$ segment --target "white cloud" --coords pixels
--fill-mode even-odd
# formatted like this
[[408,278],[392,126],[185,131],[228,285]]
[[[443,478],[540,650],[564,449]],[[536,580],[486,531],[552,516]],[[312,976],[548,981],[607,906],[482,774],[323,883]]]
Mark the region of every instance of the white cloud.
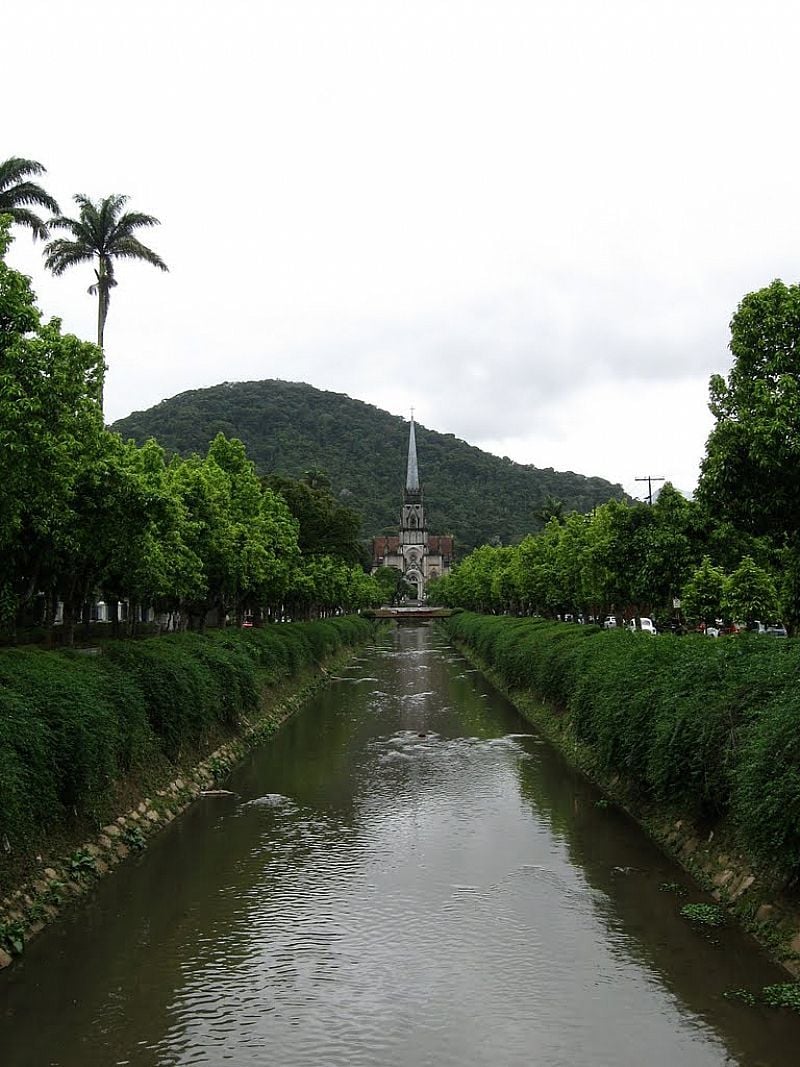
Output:
[[[4,117],[4,153],[38,158],[48,166],[47,185],[68,210],[71,193],[128,192],[133,206],[163,219],[147,238],[171,266],[166,277],[143,265],[121,264],[107,327],[107,414],[114,419],[177,392],[226,380],[282,377],[348,393],[404,415],[413,403],[423,423],[529,462],[604,475],[635,491],[632,474],[664,473],[691,490],[709,427],[705,391],[710,372],[727,369],[727,324],[741,295],[779,276],[794,281],[800,237],[795,187],[800,151],[793,130],[799,8],[785,2],[564,0],[558,4],[449,0],[280,2],[145,0],[132,9],[82,0],[66,6],[31,0],[6,16],[12,39],[37,41],[4,54],[5,80],[25,88]],[[82,336],[93,337],[96,321],[87,272],[56,280],[43,276],[38,250],[20,233],[11,261],[32,274],[44,308]],[[78,59],[103,54],[104,70]]]

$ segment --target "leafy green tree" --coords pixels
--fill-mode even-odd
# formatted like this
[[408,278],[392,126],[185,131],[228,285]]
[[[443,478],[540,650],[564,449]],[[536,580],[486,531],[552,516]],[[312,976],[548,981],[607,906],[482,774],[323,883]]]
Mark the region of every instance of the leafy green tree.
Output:
[[[152,524],[152,503],[142,473],[139,451],[134,444],[103,428],[101,423],[94,434],[85,434],[72,456],[75,472],[72,496],[54,545],[53,575],[56,591],[63,602],[66,643],[71,643],[74,627],[86,605],[115,571],[118,575],[125,565],[142,567],[141,558],[146,536]],[[135,590],[133,572],[118,587],[120,593],[133,594]]]
[[699,532],[702,522],[699,506],[688,500],[667,481],[648,513],[649,522],[642,525],[637,534],[637,550],[640,562],[635,581],[635,601],[657,612],[671,612],[673,599],[680,596],[681,591],[697,563],[699,555]]
[[109,607],[115,634],[119,631],[118,602],[126,599],[134,609],[129,613],[129,627],[134,630],[137,605],[151,605],[165,612],[180,610],[181,603],[198,598],[203,588],[203,563],[185,544],[183,536],[187,513],[178,495],[173,492],[168,479],[163,449],[151,439],[140,448],[136,448],[129,442],[124,453],[133,483],[126,503],[128,511],[128,535],[119,541],[110,555],[99,583]]
[[33,211],[32,207],[43,207],[55,214],[61,212],[57,201],[39,185],[30,179],[46,172],[46,168],[39,162],[17,157],[12,157],[0,163],[0,215],[7,214],[15,224],[29,227],[34,239],[39,238],[45,240],[50,236],[47,224]]
[[265,478],[265,484],[279,493],[285,500],[292,514],[299,522],[299,546],[304,555],[333,555],[349,563],[362,562],[363,550],[359,538],[361,523],[361,516],[352,509],[339,504],[330,489],[330,485],[321,473],[317,471],[307,473],[300,481],[275,475]]
[[721,615],[726,586],[726,576],[720,568],[714,566],[709,557],[705,556],[688,580],[682,591],[682,609],[687,619],[693,623],[711,623]]
[[641,593],[640,576],[642,571],[645,536],[641,533],[654,522],[648,505],[639,504],[631,506],[619,501],[610,501],[595,510],[587,531],[587,542],[583,569],[585,592],[597,616],[613,611],[619,616],[627,606],[639,601]]
[[511,565],[511,570],[515,588],[525,611],[530,614],[546,614],[549,598],[548,591],[551,584],[550,566],[546,558],[546,545],[542,539],[533,535],[528,535],[515,550]]
[[8,246],[7,226],[0,226],[0,478],[3,486],[0,500],[0,610],[8,627],[38,592],[53,589],[57,553],[69,529],[78,491],[80,458],[102,430],[102,416],[98,401],[102,378],[102,357],[96,346],[62,333],[57,319],[43,326],[27,278],[7,267],[3,257]]
[[745,556],[735,571],[727,579],[724,586],[723,609],[730,619],[745,621],[750,627],[757,618],[768,622],[775,617],[778,601],[775,583],[771,575],[755,563],[752,558]]
[[139,240],[135,231],[159,225],[159,219],[140,212],[124,211],[129,197],[115,194],[94,202],[82,193],[73,197],[80,211],[77,219],[58,214],[50,223],[51,228],[68,231],[72,237],[54,239],[45,248],[45,264],[57,277],[71,267],[86,262],[95,262],[95,281],[87,292],[98,297],[98,346],[103,349],[104,331],[112,289],[118,284],[115,275],[115,261],[119,259],[132,259],[146,262],[166,272],[168,268],[159,255]]
[[775,280],[769,287],[745,296],[732,320],[730,348],[735,360],[726,380],[715,374],[710,381],[711,410],[716,420],[703,462],[700,489],[702,495],[746,530],[783,534],[800,530],[800,485],[795,475],[800,459],[800,315],[800,288]]
[[205,458],[172,459],[169,469],[169,479],[187,514],[182,539],[189,551],[202,562],[203,578],[196,586],[193,597],[183,605],[194,627],[202,628],[208,611],[217,611],[221,622],[229,614],[237,616],[245,606],[276,605],[280,603],[300,557],[297,541],[297,525],[282,498],[271,490],[263,489],[241,441],[226,439],[221,433],[212,443]]
[[560,523],[564,520],[565,503],[551,494],[547,494],[543,503],[536,513],[536,514],[544,527],[553,519]]

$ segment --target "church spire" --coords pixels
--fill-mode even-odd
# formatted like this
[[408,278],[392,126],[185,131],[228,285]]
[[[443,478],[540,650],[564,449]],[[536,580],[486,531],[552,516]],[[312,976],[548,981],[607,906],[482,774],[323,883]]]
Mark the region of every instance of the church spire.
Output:
[[412,409],[409,438],[406,483],[406,492],[411,493],[419,493],[419,481],[414,418]]

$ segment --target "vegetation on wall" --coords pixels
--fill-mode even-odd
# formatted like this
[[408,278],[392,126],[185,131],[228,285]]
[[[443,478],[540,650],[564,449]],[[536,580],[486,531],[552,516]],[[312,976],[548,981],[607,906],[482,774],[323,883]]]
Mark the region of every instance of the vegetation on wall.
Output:
[[370,632],[370,622],[354,616],[321,621],[250,629],[177,634],[135,642],[107,642],[100,657],[35,649],[7,649],[0,652],[0,854],[13,858],[21,849],[32,853],[46,834],[86,822],[95,828],[114,813],[115,786],[123,777],[146,777],[156,768],[179,764],[182,757],[191,757],[256,711],[263,686],[277,684],[322,661],[342,646],[357,644]]
[[562,729],[568,727],[590,749],[602,773],[622,775],[644,802],[692,814],[701,823],[726,818],[737,830],[737,839],[755,862],[780,872],[786,879],[800,878],[800,791],[796,775],[800,759],[800,733],[797,729],[796,682],[800,668],[800,643],[765,641],[753,637],[730,641],[709,641],[698,636],[659,638],[622,631],[606,632],[595,626],[567,626],[535,619],[483,616],[462,611],[442,623],[452,637],[474,649],[510,691],[528,691],[548,702]]

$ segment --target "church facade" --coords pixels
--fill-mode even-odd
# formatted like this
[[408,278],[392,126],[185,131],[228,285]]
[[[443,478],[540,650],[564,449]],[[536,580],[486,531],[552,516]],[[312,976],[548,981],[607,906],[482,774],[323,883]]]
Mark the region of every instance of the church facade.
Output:
[[435,535],[428,532],[422,489],[420,485],[413,413],[409,433],[407,468],[399,532],[398,536],[378,536],[373,538],[372,555],[372,573],[381,567],[393,567],[398,569],[414,591],[411,598],[420,601],[425,600],[427,581],[449,572],[453,559],[453,537],[449,535]]

